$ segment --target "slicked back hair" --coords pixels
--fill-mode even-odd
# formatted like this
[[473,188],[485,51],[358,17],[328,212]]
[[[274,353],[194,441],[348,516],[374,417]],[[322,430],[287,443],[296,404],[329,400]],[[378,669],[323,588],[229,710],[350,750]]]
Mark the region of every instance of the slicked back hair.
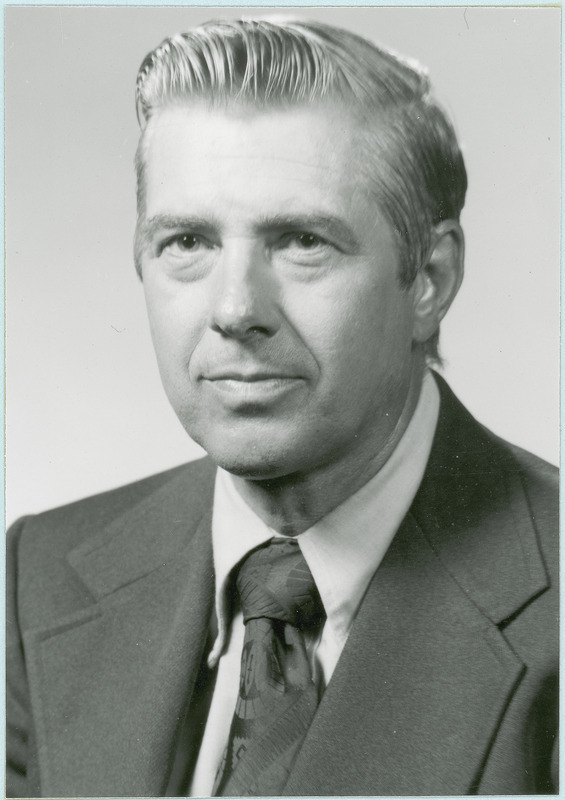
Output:
[[[172,36],[147,55],[139,69],[136,88],[137,111],[142,133],[136,157],[138,204],[138,229],[145,212],[144,146],[147,123],[163,106],[203,99],[213,108],[251,105],[258,109],[312,104],[326,101],[344,104],[361,131],[365,152],[352,155],[352,161],[373,184],[375,200],[397,234],[402,264],[399,280],[408,288],[428,258],[434,226],[447,219],[458,220],[464,204],[467,182],[463,159],[453,127],[431,93],[429,80],[423,71],[353,33],[318,22],[243,20],[209,22],[188,32]],[[428,357],[437,360],[437,334],[425,344]],[[139,242],[136,236],[136,267],[141,274]]]

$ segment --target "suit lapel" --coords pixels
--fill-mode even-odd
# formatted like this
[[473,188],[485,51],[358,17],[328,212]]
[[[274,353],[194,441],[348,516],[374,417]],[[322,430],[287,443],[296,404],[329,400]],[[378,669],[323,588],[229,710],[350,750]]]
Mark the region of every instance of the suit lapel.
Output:
[[208,630],[214,587],[210,534],[210,516],[213,482],[207,473],[201,486],[188,487],[183,473],[69,556],[69,561],[98,602],[44,630],[31,632],[26,643],[30,658],[30,689],[38,713],[38,745],[43,792],[51,796],[162,795],[167,781],[178,723],[188,702],[202,656]]
[[503,623],[547,588],[547,579],[515,461],[467,413],[442,384],[442,411],[429,464],[417,497],[370,585],[285,790],[288,795],[459,795],[473,792],[506,707],[525,670],[504,638]]

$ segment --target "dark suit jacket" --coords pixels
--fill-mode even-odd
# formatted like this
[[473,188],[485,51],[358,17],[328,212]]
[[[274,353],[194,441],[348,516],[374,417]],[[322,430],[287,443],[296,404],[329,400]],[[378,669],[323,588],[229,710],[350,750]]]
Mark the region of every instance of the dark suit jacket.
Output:
[[[557,567],[555,470],[540,460],[496,439],[472,419],[443,385],[440,420],[425,478],[413,504],[366,593],[346,645],[284,791],[290,795],[443,795],[553,792],[550,770],[557,720]],[[214,467],[207,461],[191,464],[109,493],[19,522],[10,536],[8,636],[9,793],[26,796],[158,796],[166,793],[177,733],[203,657],[214,591],[210,528]]]

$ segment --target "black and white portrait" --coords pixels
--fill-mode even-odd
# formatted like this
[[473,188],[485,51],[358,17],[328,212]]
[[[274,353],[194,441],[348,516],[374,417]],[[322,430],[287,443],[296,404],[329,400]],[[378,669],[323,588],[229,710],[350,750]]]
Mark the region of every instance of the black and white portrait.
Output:
[[16,6],[5,8],[7,396],[7,790],[10,797],[139,797],[550,794],[558,792],[557,745],[557,489],[560,217],[560,10],[556,8],[204,8]]

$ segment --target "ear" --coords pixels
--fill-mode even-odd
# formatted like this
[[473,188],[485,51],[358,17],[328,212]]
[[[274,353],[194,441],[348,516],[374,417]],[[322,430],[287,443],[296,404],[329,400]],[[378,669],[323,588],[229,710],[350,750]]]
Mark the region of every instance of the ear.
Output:
[[447,312],[460,287],[463,278],[464,264],[464,234],[458,222],[454,220],[447,220],[434,227],[429,257],[417,274],[414,284],[414,306],[413,341],[424,344],[438,329],[441,321]]

